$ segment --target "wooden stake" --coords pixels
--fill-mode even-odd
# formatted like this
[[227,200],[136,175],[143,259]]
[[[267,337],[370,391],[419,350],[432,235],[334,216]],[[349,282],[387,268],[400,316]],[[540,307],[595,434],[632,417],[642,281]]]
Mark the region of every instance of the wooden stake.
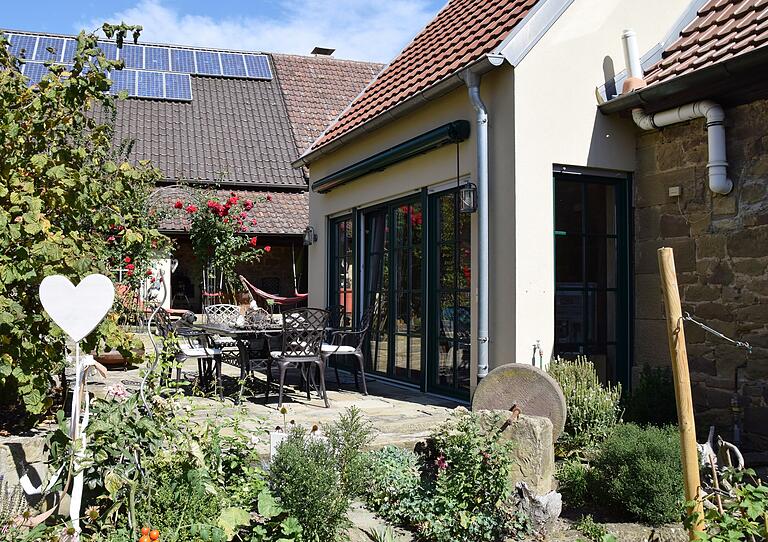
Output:
[[696,538],[696,532],[704,532],[703,511],[699,465],[688,362],[680,299],[674,259],[673,250],[667,247],[658,249],[658,257],[666,316],[669,347],[672,365],[681,447],[681,453],[686,501],[695,503],[688,513],[698,519],[692,524],[689,534],[691,541]]

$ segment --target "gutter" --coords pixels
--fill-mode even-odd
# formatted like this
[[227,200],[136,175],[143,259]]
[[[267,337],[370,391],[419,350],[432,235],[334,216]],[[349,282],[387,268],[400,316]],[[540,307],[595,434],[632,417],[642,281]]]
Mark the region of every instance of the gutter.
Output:
[[623,94],[598,106],[599,110],[604,114],[612,114],[665,101],[674,102],[675,98],[685,92],[692,90],[701,90],[701,97],[705,97],[708,90],[713,85],[720,84],[729,77],[759,75],[768,63],[768,46],[764,46],[752,51],[720,62],[714,65],[699,69],[689,73],[673,77],[672,79]]
[[404,116],[428,102],[435,100],[464,85],[462,74],[469,70],[481,75],[501,65],[504,61],[504,56],[495,54],[486,54],[470,65],[446,77],[435,84],[417,93],[393,107],[367,121],[363,124],[314,150],[308,152],[292,162],[292,167],[297,168],[308,166],[312,162],[325,155],[331,153],[351,140],[355,139],[364,133],[373,131],[384,125]]

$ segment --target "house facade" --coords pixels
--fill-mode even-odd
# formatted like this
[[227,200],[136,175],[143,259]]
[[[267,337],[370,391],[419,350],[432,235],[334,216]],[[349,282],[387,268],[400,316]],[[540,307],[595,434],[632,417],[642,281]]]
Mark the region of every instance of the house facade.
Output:
[[[375,303],[378,309],[371,340],[370,371],[429,392],[468,398],[478,379],[488,369],[511,362],[546,364],[553,354],[587,354],[605,379],[628,382],[632,355],[631,324],[631,181],[636,162],[635,127],[621,118],[598,112],[595,85],[614,79],[624,63],[620,35],[627,26],[636,29],[642,50],[657,46],[678,32],[689,1],[612,2],[539,0],[494,3],[480,0],[453,0],[422,31],[294,165],[310,167],[310,224],[320,234],[309,252],[311,305],[344,304],[353,316]],[[460,213],[462,189],[477,187],[478,212]]]
[[[116,143],[131,142],[130,160],[150,160],[162,173],[154,203],[169,210],[161,219],[160,230],[175,240],[174,260],[178,263],[172,275],[167,303],[172,308],[200,310],[207,292],[203,284],[203,268],[194,255],[189,238],[189,221],[183,210],[173,211],[175,200],[192,203],[203,190],[226,200],[233,191],[239,198],[258,202],[248,216],[248,235],[257,237],[259,247],[271,247],[258,264],[237,269],[256,286],[274,295],[293,296],[296,288],[306,292],[306,253],[302,239],[309,220],[306,170],[291,168],[291,161],[304,150],[383,67],[379,64],[338,59],[331,56],[303,56],[146,43],[126,44],[119,50],[114,43],[104,41],[100,46],[108,58],[123,60],[125,69],[111,73],[113,91],[126,91],[128,98],[118,101],[114,121]],[[12,54],[27,60],[21,71],[35,84],[47,70],[44,61],[67,63],[74,53],[75,37],[69,36],[7,30]],[[157,262],[170,274],[171,262]]]

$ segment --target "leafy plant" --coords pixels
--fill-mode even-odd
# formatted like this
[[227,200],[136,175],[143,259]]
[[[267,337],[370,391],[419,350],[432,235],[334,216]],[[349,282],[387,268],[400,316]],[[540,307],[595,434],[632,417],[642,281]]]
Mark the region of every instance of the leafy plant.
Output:
[[608,534],[607,529],[602,525],[594,521],[592,515],[588,514],[581,517],[574,527],[582,534],[587,537],[590,542],[603,542]]
[[590,486],[601,501],[617,510],[625,511],[634,519],[656,525],[680,520],[680,511],[683,499],[683,485],[679,438],[676,428],[641,427],[634,424],[619,424],[603,443],[590,468]]
[[369,455],[361,452],[371,442],[373,435],[373,429],[371,425],[363,416],[358,407],[352,406],[344,411],[337,420],[326,428],[325,434],[336,459],[340,473],[342,485],[345,493],[350,496],[356,496],[362,494],[366,485],[367,473],[370,467]]
[[557,449],[558,455],[566,455],[583,450],[591,450],[604,439],[619,421],[621,412],[620,408],[621,388],[619,384],[603,386],[599,380],[593,364],[584,357],[579,357],[574,361],[564,360],[559,358],[550,364],[548,372],[560,385],[565,396],[567,408],[567,417],[563,434],[558,438]]
[[299,426],[294,426],[286,438],[278,447],[269,469],[269,486],[283,507],[296,517],[303,530],[303,539],[313,542],[329,542],[339,539],[342,534],[342,529],[348,525],[347,512],[349,505],[349,497],[345,492],[341,473],[332,448],[328,441],[308,432]]
[[677,414],[674,387],[671,369],[667,367],[652,367],[646,364],[643,368],[626,401],[625,420],[642,425],[650,424],[661,427],[677,423]]
[[[768,486],[763,485],[750,468],[740,471],[730,469],[725,472],[721,485],[734,488],[729,492],[721,491],[717,495],[713,493],[706,497],[710,504],[704,510],[704,519],[706,526],[706,532],[697,534],[696,540],[705,542],[755,541],[768,539]],[[693,518],[687,517],[685,527],[690,527]]]
[[391,526],[387,526],[387,527],[379,529],[374,529],[364,530],[364,532],[372,542],[396,542],[398,540],[394,531]]
[[[59,273],[76,280],[94,272],[111,274],[111,232],[120,226],[120,253],[136,266],[152,248],[162,248],[168,239],[159,234],[144,206],[136,206],[161,174],[147,163],[132,164],[114,141],[111,119],[115,109],[115,97],[110,92],[109,71],[123,67],[121,62],[105,58],[94,34],[79,34],[71,68],[53,64],[39,83],[30,86],[20,71],[20,61],[9,53],[7,37],[0,34],[0,144],[0,282],[0,386],[0,401],[5,405],[23,404],[31,419],[38,417],[53,405],[49,391],[64,365],[64,339],[60,330],[45,316],[36,291],[44,276]],[[105,335],[122,333],[109,319],[84,345],[90,351]],[[126,25],[115,25],[115,32],[129,31]],[[111,343],[126,346],[128,341],[117,340]]]
[[563,461],[557,465],[556,476],[559,484],[558,489],[563,497],[564,505],[570,508],[576,508],[584,505],[590,497],[590,491],[588,477],[589,466],[577,458],[570,458]]
[[422,496],[420,482],[419,456],[412,452],[390,445],[369,454],[371,469],[365,494],[366,500],[369,506],[383,517],[398,524],[406,524],[421,515]]

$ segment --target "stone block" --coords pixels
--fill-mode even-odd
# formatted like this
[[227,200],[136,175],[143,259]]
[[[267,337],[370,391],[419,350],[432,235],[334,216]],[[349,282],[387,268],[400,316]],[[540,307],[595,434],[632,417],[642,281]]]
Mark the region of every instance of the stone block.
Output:
[[745,185],[741,188],[740,198],[743,203],[758,203],[762,201],[766,198],[766,186],[762,183],[756,183]]
[[768,303],[761,304],[752,305],[738,309],[736,313],[738,320],[742,321],[764,323],[768,323]]
[[[702,352],[711,352],[712,348],[705,345],[689,344],[687,346],[687,350],[689,357],[689,369],[691,373],[698,373],[713,376],[717,374],[717,370],[715,361]],[[686,334],[686,342],[689,339],[688,334]],[[695,348],[700,346],[703,348]]]
[[660,235],[665,238],[676,237],[688,237],[690,234],[690,227],[686,218],[678,214],[674,215],[665,214],[660,217]]
[[752,276],[757,276],[764,275],[768,266],[768,262],[766,259],[748,258],[732,260],[732,267],[735,272]]
[[705,258],[709,257],[722,258],[726,256],[726,236],[722,234],[704,234],[695,239],[697,258]]
[[695,316],[700,319],[707,320],[717,320],[729,322],[733,320],[733,313],[729,307],[720,303],[710,302],[696,304],[695,311]]
[[704,280],[705,283],[711,284],[724,285],[731,284],[734,278],[734,275],[728,262],[724,260],[717,260],[711,268],[708,274]]
[[764,279],[755,279],[747,282],[746,287],[749,291],[762,296],[768,296],[768,279]]
[[694,185],[696,168],[690,167],[685,167],[662,173],[657,173],[652,169],[637,169],[642,172],[646,171],[652,173],[638,175],[635,179],[635,204],[637,208],[665,204],[672,201],[668,194],[668,187],[673,186],[683,186],[683,198],[696,193]]
[[510,412],[504,411],[498,411],[503,417],[506,427],[502,434],[503,438],[512,441],[515,445],[514,454],[515,464],[509,476],[513,486],[522,481],[537,495],[544,495],[554,489],[554,459],[553,428],[552,423],[548,418],[521,414],[517,419],[513,419],[514,415]]
[[661,210],[659,206],[651,206],[653,207],[640,208],[635,211],[635,233],[636,239],[641,240],[655,239],[659,237],[660,232]]
[[664,320],[658,319],[635,319],[635,337],[634,346],[635,352],[634,361],[636,366],[641,367],[646,364],[657,367],[659,366],[666,367],[670,365],[669,354],[667,344],[666,325]]
[[684,149],[681,141],[673,140],[668,143],[663,144],[658,146],[656,150],[656,166],[659,171],[677,170],[688,161],[683,159],[684,153]]
[[715,301],[721,298],[721,287],[714,285],[709,285],[696,284],[685,286],[683,296],[683,303],[693,303],[707,301]]
[[713,196],[712,203],[712,213],[716,216],[731,216],[736,214],[738,209],[736,196],[732,194],[730,195],[719,195]]
[[675,259],[676,272],[696,271],[695,245],[694,240],[689,238],[677,238],[675,239],[668,239],[640,242],[636,244],[636,262],[635,271],[638,273],[651,273],[658,272],[658,260],[657,249],[664,246],[673,248]]
[[764,406],[751,406],[745,409],[744,418],[744,428],[745,432],[754,433],[759,435],[768,436],[768,407]]
[[45,449],[46,436],[42,435],[4,437],[0,437],[0,475],[13,487],[18,485],[19,479],[25,472],[29,473],[30,480],[35,486],[47,479],[47,453]]
[[727,238],[727,248],[729,256],[734,257],[750,257],[754,258],[768,256],[768,226],[758,226],[750,228],[746,228],[734,233]]
[[637,318],[656,319],[663,317],[662,298],[660,279],[658,274],[647,273],[635,275],[635,313]]

